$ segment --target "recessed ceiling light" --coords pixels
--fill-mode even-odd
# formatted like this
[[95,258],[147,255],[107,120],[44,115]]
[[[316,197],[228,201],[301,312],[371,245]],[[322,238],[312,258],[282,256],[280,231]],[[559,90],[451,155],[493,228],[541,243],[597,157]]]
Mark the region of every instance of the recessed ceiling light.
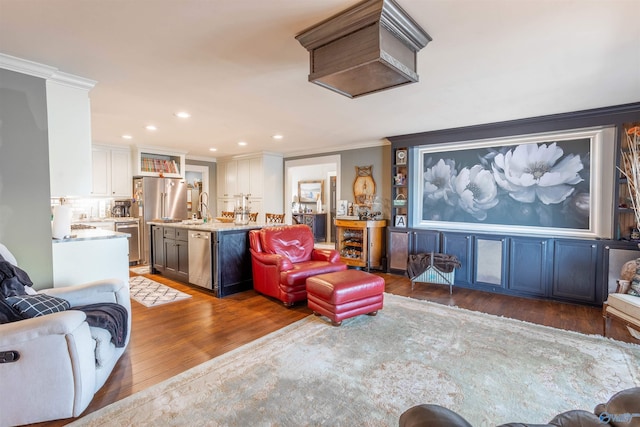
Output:
[[271,137],[276,140],[280,140],[283,139],[283,135],[279,134],[276,134]]
[[175,115],[176,116],[180,118],[188,118],[192,116],[187,112],[183,111],[179,112],[176,112]]
[[209,152],[210,151],[214,152],[217,151],[217,148],[209,148]]
[[248,143],[244,141],[241,141],[239,142],[238,143],[239,146],[244,146],[248,145]]
[[153,125],[147,125],[145,128],[150,131],[156,131],[157,129],[157,127]]
[[130,139],[134,138],[132,136],[128,134],[126,134],[122,135],[122,138],[125,139]]

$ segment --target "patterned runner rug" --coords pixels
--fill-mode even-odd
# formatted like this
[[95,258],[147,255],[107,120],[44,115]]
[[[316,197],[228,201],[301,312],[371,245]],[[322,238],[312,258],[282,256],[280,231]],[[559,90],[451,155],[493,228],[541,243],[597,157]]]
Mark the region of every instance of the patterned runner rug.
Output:
[[143,276],[138,276],[130,278],[130,297],[136,301],[148,307],[150,307],[190,298],[190,295],[167,286],[150,279]]

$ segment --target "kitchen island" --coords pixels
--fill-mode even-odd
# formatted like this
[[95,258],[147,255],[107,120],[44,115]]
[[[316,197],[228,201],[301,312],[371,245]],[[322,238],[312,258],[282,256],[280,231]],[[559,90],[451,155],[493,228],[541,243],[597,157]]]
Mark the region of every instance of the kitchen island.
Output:
[[264,228],[266,224],[237,225],[232,223],[188,221],[178,222],[149,221],[151,273],[164,275],[175,280],[209,289],[219,298],[253,288],[252,273],[248,234],[250,230]]
[[72,231],[71,237],[52,240],[53,276],[53,287],[63,287],[84,284],[92,281],[115,278],[128,282],[129,278],[129,247],[128,240],[130,234],[100,229],[81,229]]

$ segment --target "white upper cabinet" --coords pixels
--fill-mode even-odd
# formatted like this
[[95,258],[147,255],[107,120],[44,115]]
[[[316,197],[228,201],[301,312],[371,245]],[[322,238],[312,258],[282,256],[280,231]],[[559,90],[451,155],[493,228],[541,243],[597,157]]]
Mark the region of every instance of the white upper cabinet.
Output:
[[93,179],[91,195],[128,198],[132,198],[132,179],[131,156],[131,150],[126,147],[114,147],[98,145],[94,145],[92,151],[92,171]]
[[114,150],[111,151],[111,176],[112,192],[113,196],[130,198],[133,196],[132,181],[131,155],[129,149],[123,150]]
[[238,180],[237,176],[238,170],[238,161],[230,161],[225,164],[224,171],[224,179],[225,185],[223,193],[223,197],[234,197],[238,192]]
[[259,212],[259,217],[264,220],[263,212],[283,213],[283,160],[282,155],[267,153],[244,156],[240,158],[220,159],[217,163],[217,181],[218,211],[227,210],[234,202],[234,197],[242,193],[249,196],[252,212]]
[[50,188],[52,197],[73,196],[88,196],[91,191],[91,167],[92,163],[91,142],[91,128],[90,105],[88,89],[70,86],[65,82],[47,80],[46,85],[49,146]]
[[239,194],[248,195],[252,198],[254,196],[251,191],[251,187],[252,181],[251,176],[252,172],[253,172],[251,168],[252,164],[251,159],[242,159],[237,161],[237,184],[236,193]]
[[91,128],[91,117],[89,93],[96,83],[95,81],[63,72],[54,67],[0,53],[0,64],[1,68],[44,79],[46,96],[49,157],[50,197],[77,196],[88,196],[91,192],[92,167]]
[[92,150],[92,196],[105,196],[109,195],[110,187],[110,177],[111,173],[110,168],[110,150],[107,148],[100,148],[94,146]]
[[248,192],[252,197],[257,198],[262,198],[264,193],[264,188],[267,183],[264,182],[265,175],[263,167],[263,157],[253,158],[249,160],[250,165],[249,168],[249,187]]

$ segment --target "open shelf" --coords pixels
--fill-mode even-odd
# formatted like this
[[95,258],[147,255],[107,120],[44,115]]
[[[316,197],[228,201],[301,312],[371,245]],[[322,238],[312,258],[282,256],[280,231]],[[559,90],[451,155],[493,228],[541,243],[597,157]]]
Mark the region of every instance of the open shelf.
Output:
[[147,148],[137,148],[134,152],[134,157],[133,162],[135,170],[133,175],[140,176],[148,176],[180,178],[184,177],[185,161],[185,154]]

